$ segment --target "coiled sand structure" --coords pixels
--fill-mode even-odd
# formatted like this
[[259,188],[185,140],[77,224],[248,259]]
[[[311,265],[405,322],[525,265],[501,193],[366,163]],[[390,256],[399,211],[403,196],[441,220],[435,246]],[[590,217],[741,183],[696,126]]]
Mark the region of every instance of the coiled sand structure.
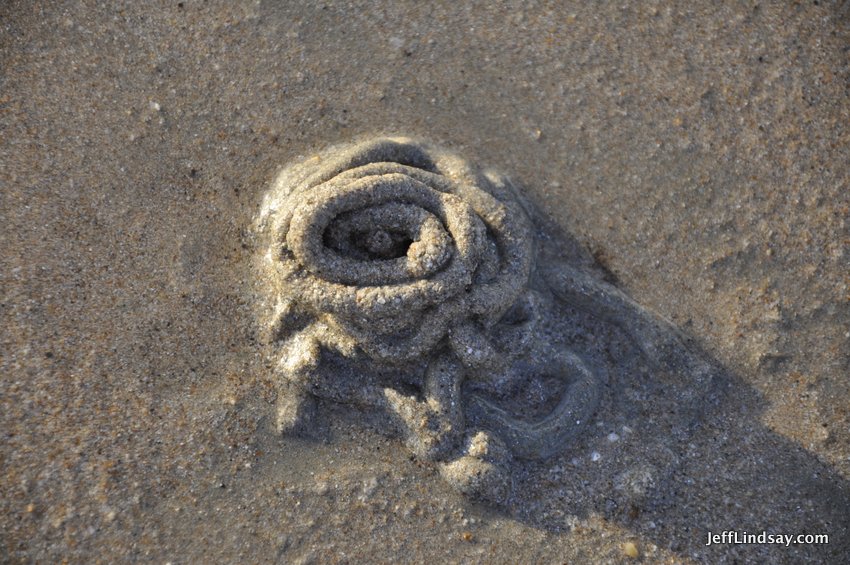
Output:
[[[548,315],[544,297],[529,285],[535,266],[531,221],[509,180],[495,173],[478,169],[454,154],[407,138],[380,138],[335,148],[282,170],[269,193],[257,221],[266,242],[260,268],[268,290],[266,334],[279,356],[277,379],[279,385],[278,424],[281,430],[299,430],[310,417],[315,396],[385,410],[411,449],[421,458],[439,462],[444,476],[466,494],[490,499],[503,497],[510,487],[507,466],[512,457],[542,458],[564,448],[591,416],[599,397],[599,380],[577,355],[564,351],[543,353],[533,345],[540,316]],[[506,396],[519,376],[514,364],[522,358],[540,371],[554,372],[569,382],[562,399],[547,417],[528,422],[502,409],[484,394],[463,394],[463,383],[473,380],[492,397]]]

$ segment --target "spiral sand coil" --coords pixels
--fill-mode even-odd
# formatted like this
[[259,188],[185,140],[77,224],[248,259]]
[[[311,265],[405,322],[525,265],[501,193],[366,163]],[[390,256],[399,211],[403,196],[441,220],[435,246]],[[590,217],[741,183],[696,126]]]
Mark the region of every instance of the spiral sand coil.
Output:
[[[429,144],[405,138],[379,138],[333,148],[282,170],[264,201],[256,225],[265,242],[259,268],[266,292],[264,329],[276,360],[275,382],[278,388],[277,424],[280,431],[298,433],[314,416],[316,398],[380,410],[417,457],[437,463],[443,476],[463,494],[493,502],[504,499],[511,491],[511,462],[515,459],[545,459],[568,448],[594,416],[606,381],[605,372],[552,338],[559,300],[601,313],[634,337],[651,356],[654,338],[671,335],[664,324],[639,314],[639,308],[617,290],[567,266],[536,264],[533,218],[508,179],[491,171],[483,172],[461,158]],[[525,409],[509,402],[530,376],[554,378],[562,384],[542,415],[524,417]]]

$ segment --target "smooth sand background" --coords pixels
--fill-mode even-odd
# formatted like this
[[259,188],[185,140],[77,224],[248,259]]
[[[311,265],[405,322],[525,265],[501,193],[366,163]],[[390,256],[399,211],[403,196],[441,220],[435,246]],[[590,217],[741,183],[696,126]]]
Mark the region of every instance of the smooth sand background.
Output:
[[[361,562],[365,561],[540,562],[629,560],[622,544],[633,541],[645,561],[839,561],[848,551],[850,456],[850,233],[850,9],[846,3],[556,3],[429,5],[421,3],[184,2],[5,2],[0,8],[0,313],[0,430],[0,562]],[[264,362],[256,348],[248,226],[278,166],[330,144],[375,132],[422,136],[514,176],[534,201],[594,256],[632,297],[678,324],[731,373],[721,401],[687,449],[679,472],[635,508],[611,508],[603,491],[581,493],[590,504],[574,512],[536,490],[524,491],[509,510],[471,506],[444,485],[431,467],[411,460],[399,442],[374,435],[342,414],[313,440],[280,439],[271,430]],[[708,529],[831,534],[828,547],[704,546]],[[557,483],[570,465],[592,465],[586,454],[566,454],[536,471]]]

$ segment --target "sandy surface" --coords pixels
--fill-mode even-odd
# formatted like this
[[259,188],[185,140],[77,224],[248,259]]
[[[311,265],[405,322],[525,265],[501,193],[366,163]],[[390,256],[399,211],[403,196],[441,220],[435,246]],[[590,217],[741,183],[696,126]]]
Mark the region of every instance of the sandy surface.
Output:
[[[676,562],[842,562],[850,548],[850,255],[850,10],[828,2],[643,5],[464,4],[461,8],[389,1],[336,4],[184,1],[155,4],[7,2],[0,7],[0,419],[0,561],[25,562],[465,562],[665,561]],[[676,323],[727,373],[707,398],[702,426],[677,441],[667,473],[624,507],[616,441],[597,461],[580,448],[524,470],[517,496],[503,508],[473,506],[445,485],[431,465],[412,459],[397,440],[382,438],[347,410],[331,407],[313,439],[280,438],[273,430],[266,363],[257,346],[249,226],[277,169],[290,160],[357,136],[380,133],[422,136],[507,173],[633,298]],[[829,545],[706,545],[707,532],[829,533]],[[615,414],[599,414],[598,433],[626,435]],[[589,475],[599,479],[585,486],[569,477]],[[639,412],[626,427],[641,428]]]

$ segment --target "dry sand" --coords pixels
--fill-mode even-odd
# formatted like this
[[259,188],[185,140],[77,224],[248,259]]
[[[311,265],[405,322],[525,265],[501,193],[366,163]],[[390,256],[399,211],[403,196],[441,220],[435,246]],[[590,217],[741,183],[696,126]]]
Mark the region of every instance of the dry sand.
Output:
[[[843,562],[850,550],[850,229],[850,7],[828,2],[784,3],[503,4],[210,2],[189,0],[165,3],[5,2],[0,7],[0,431],[0,562],[541,562]],[[399,441],[379,436],[350,411],[330,405],[313,438],[282,438],[274,431],[268,367],[257,346],[248,229],[279,166],[333,143],[380,133],[421,136],[511,175],[625,293],[679,325],[728,374],[707,399],[703,425],[674,443],[667,428],[642,437],[673,447],[663,481],[648,468],[617,475],[618,446],[649,417],[641,412],[597,415],[598,433],[614,440],[603,454],[577,449],[524,469],[517,496],[504,507],[475,506],[447,487],[431,464],[412,459]],[[707,533],[724,531],[830,534],[829,545],[706,545]],[[608,397],[640,404],[629,390],[613,388]]]

